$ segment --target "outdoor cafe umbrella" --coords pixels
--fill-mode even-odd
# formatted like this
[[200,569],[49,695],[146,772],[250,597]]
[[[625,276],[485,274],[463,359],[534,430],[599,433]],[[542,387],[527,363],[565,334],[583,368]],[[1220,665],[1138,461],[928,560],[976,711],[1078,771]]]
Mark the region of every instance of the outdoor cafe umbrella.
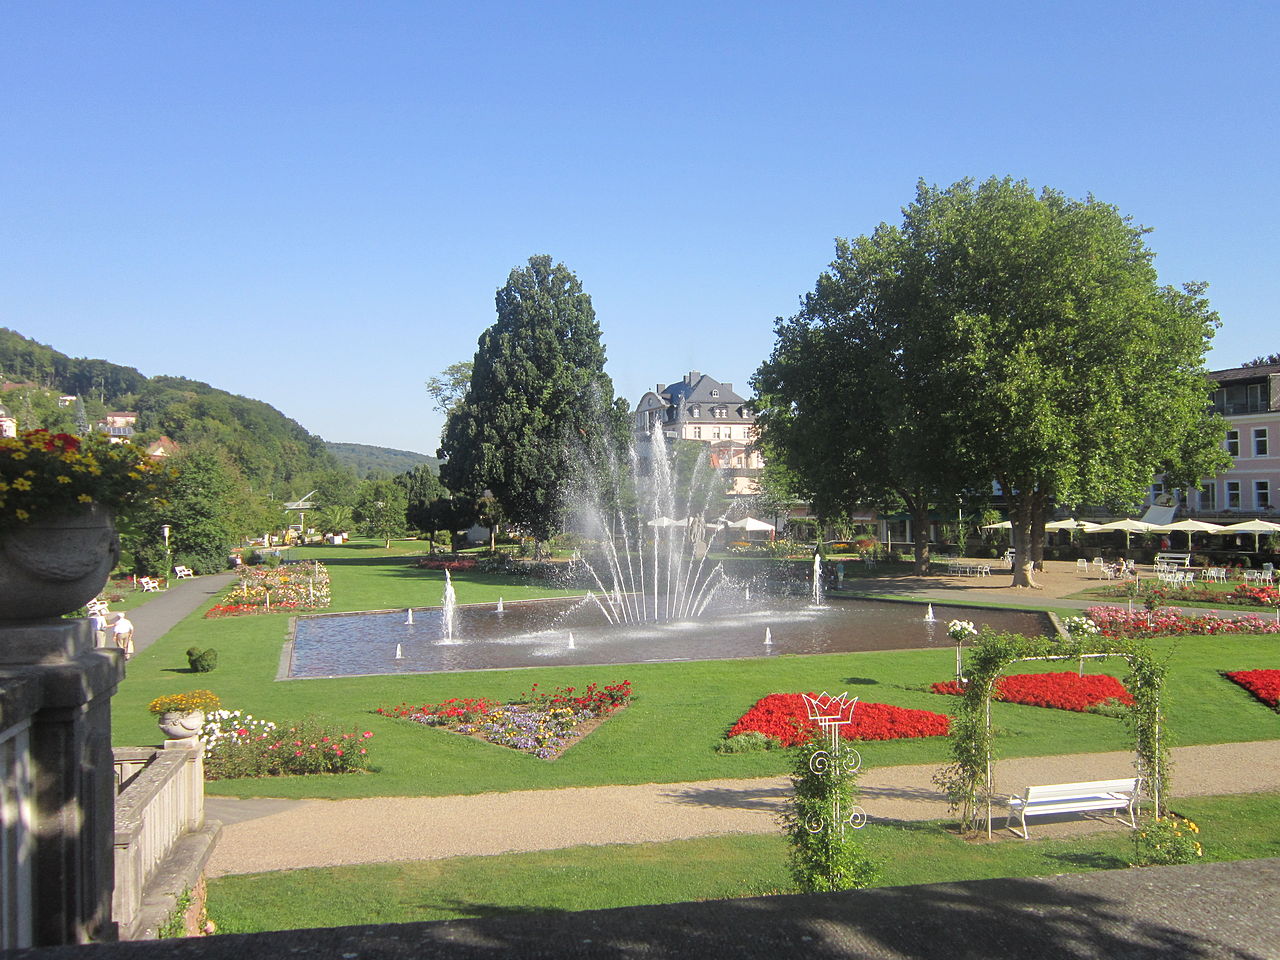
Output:
[[729,523],[727,527],[749,531],[775,531],[774,525],[748,516],[741,520]]
[[676,521],[664,516],[660,516],[652,520],[647,522],[647,526],[662,528],[677,526],[685,526],[684,522],[680,521]]
[[1221,533],[1224,529],[1222,525],[1191,519],[1186,519],[1176,522],[1152,527],[1152,532],[1166,532],[1185,531],[1187,535],[1187,550],[1191,550],[1191,537],[1193,532]]
[[1074,531],[1093,532],[1099,530],[1099,525],[1091,522],[1079,520],[1075,518],[1070,518],[1063,520],[1050,522],[1045,524],[1045,531],[1058,531],[1065,530],[1069,532],[1069,538],[1073,538]]
[[1131,518],[1127,518],[1096,526],[1097,531],[1109,531],[1114,530],[1125,531],[1125,549],[1128,550],[1130,534],[1136,532],[1150,532],[1156,529],[1155,525]]
[[1275,533],[1280,532],[1280,525],[1272,522],[1259,519],[1255,519],[1224,526],[1219,530],[1223,535],[1231,532],[1238,533],[1252,533],[1255,538],[1255,554],[1259,550],[1259,535],[1263,533]]
[[1006,520],[1000,522],[984,525],[980,528],[985,530],[1002,529],[1011,529],[1012,525],[1011,521]]

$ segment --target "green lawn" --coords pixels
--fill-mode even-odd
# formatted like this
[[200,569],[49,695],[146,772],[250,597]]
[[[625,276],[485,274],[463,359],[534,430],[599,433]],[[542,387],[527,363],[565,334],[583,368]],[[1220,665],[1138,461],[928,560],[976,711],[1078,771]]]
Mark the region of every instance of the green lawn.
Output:
[[[208,907],[221,932],[232,933],[343,925],[441,920],[509,913],[544,913],[796,892],[786,868],[786,842],[780,834],[724,836],[666,843],[585,847],[522,854],[300,870],[218,878],[209,882]],[[869,825],[860,835],[870,853],[884,860],[883,886],[990,878],[1047,875],[1125,866],[1133,851],[1129,832],[1112,831],[1068,839],[1022,841],[1010,839],[991,844],[966,842],[937,823]],[[1199,823],[1208,861],[1280,856],[1280,793],[1177,800],[1175,810]]]
[[[347,729],[373,730],[373,772],[361,775],[210,782],[208,792],[244,796],[327,797],[447,794],[605,784],[623,784],[774,775],[787,772],[788,756],[782,751],[724,756],[713,751],[728,727],[757,699],[771,692],[847,689],[867,700],[948,712],[955,701],[923,691],[928,683],[949,678],[955,661],[952,649],[600,667],[564,667],[407,676],[275,681],[288,614],[205,620],[197,612],[133,660],[113,704],[114,742],[120,745],[156,743],[157,729],[145,706],[154,696],[205,686],[217,692],[227,707],[276,721],[316,713]],[[386,719],[371,713],[378,705],[467,697],[512,698],[536,682],[543,688],[631,679],[636,695],[633,705],[553,762],[412,723]],[[1185,638],[1155,642],[1156,648],[1172,653],[1167,701],[1171,741],[1181,745],[1280,738],[1280,718],[1217,673],[1222,670],[1280,666],[1280,635],[1260,637]],[[329,562],[337,611],[423,605],[440,601],[443,572],[414,569],[408,557],[387,555],[380,545],[299,548],[294,555],[319,557]],[[1128,742],[1123,725],[1115,719],[1008,704],[993,705],[1001,752],[1010,756],[1126,749]],[[944,738],[867,743],[862,751],[869,765],[940,763],[947,758]],[[460,603],[544,596],[558,592],[501,577],[468,574],[455,579]],[[189,674],[184,651],[191,645],[219,650],[219,667],[210,674]],[[1054,670],[1057,664],[1029,664],[1027,670]],[[1109,669],[1121,674],[1123,664],[1116,660]]]

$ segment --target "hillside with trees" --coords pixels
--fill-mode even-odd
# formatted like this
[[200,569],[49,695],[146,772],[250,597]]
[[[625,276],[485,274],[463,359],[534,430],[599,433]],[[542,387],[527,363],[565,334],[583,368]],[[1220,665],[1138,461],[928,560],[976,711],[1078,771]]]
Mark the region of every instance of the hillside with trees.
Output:
[[374,472],[398,474],[407,472],[422,464],[426,464],[438,473],[439,459],[412,451],[355,443],[326,442],[325,447],[338,463],[350,467],[360,478]]

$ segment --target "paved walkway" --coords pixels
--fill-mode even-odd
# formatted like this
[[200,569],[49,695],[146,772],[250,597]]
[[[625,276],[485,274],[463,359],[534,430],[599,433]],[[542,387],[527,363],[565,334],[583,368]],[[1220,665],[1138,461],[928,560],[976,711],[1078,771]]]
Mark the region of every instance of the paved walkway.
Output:
[[229,572],[180,580],[170,580],[167,590],[126,614],[135,627],[134,642],[136,652],[145,649],[161,637],[187,616],[229,585],[236,579],[236,574]]
[[[662,842],[708,835],[776,832],[778,815],[791,791],[786,776],[757,779],[576,788],[440,797],[387,797],[344,800],[245,800],[211,797],[206,800],[207,815],[225,824],[207,870],[210,876],[295,868],[481,855],[617,843]],[[1178,748],[1174,750],[1173,792],[1178,796],[1280,791],[1280,740]],[[866,769],[860,778],[862,805],[873,819],[916,821],[947,818],[946,802],[931,781],[937,764]],[[1067,782],[1124,776],[1132,771],[1133,755],[1127,751],[1005,760],[996,768],[996,786],[1000,792],[1020,792],[1027,784]],[[1063,822],[1033,821],[1032,836],[1051,836],[1107,829],[1100,821],[1069,817]]]

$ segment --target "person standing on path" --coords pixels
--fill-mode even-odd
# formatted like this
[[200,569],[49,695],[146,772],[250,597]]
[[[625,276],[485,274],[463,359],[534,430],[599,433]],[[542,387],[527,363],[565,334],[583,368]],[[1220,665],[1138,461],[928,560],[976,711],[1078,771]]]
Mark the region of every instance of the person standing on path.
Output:
[[124,657],[126,661],[132,658],[134,651],[133,634],[135,625],[121,612],[117,617],[112,629],[113,637],[116,644],[124,653]]

